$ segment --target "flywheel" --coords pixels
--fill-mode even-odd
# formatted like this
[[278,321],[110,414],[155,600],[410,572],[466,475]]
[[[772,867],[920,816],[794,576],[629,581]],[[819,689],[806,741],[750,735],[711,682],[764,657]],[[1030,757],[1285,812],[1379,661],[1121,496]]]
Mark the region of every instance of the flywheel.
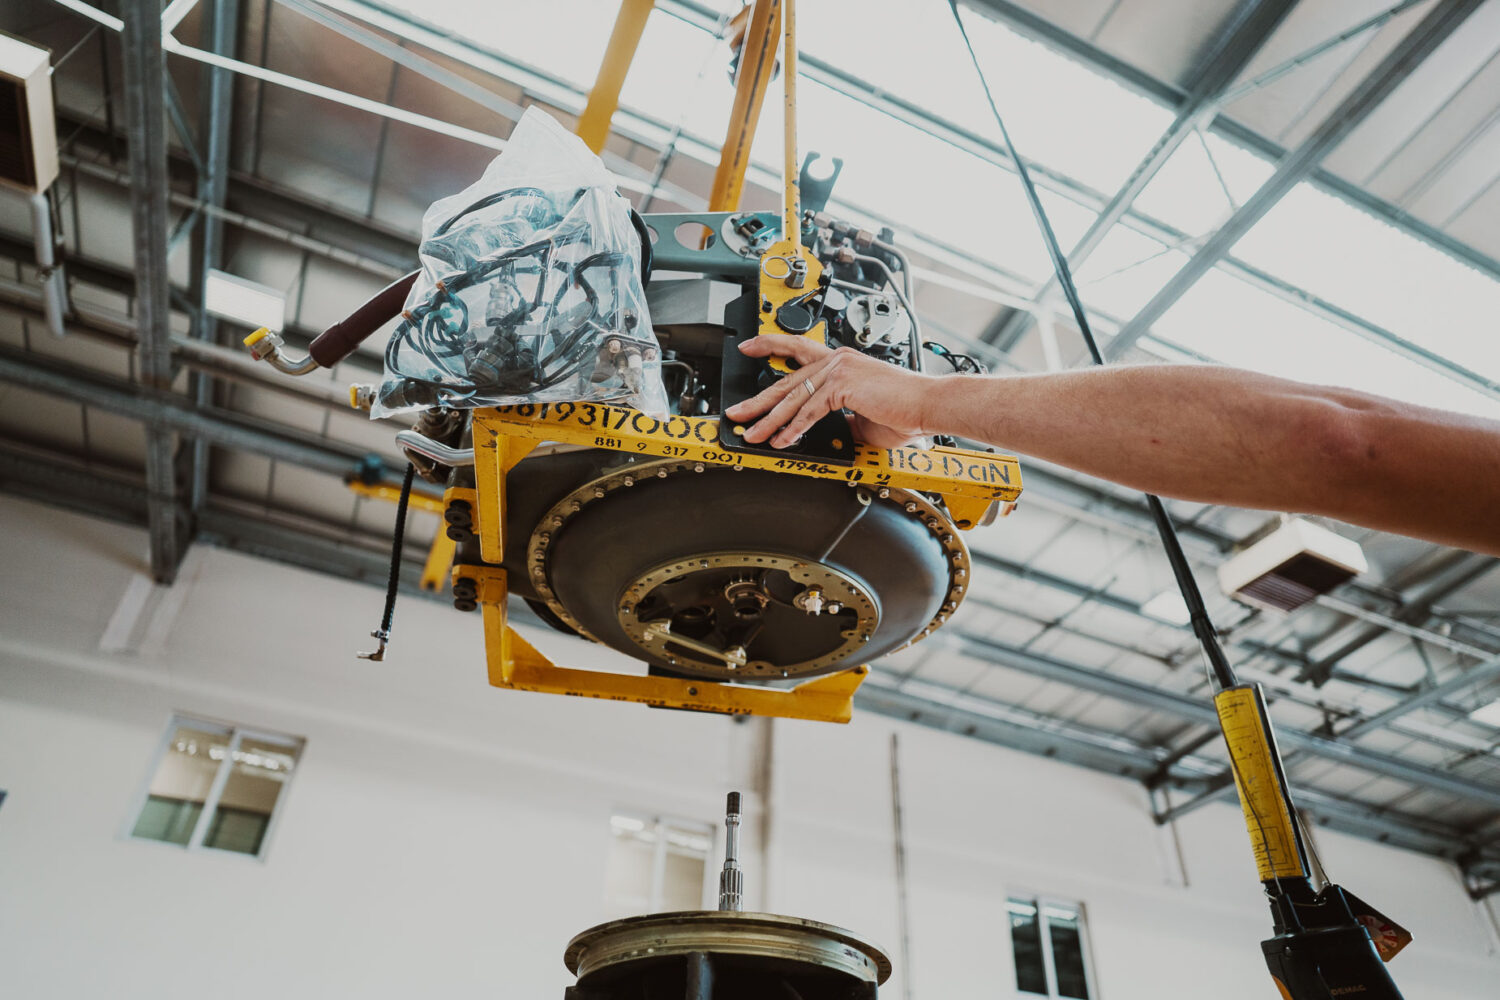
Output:
[[560,498],[534,523],[525,555],[525,581],[550,612],[577,632],[649,664],[654,673],[721,680],[765,681],[813,676],[864,663],[928,634],[950,616],[963,596],[969,570],[967,549],[944,513],[919,493],[668,460],[634,463],[603,472]]

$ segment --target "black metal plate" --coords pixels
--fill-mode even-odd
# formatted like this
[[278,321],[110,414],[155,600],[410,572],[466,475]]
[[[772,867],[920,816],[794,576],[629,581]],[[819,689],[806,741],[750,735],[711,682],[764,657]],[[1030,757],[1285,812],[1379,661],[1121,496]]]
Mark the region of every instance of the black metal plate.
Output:
[[[725,322],[735,332],[725,341],[721,378],[721,411],[756,394],[774,382],[774,372],[764,360],[748,357],[739,350],[739,343],[758,335],[757,292],[748,292],[725,307]],[[852,467],[855,457],[853,434],[846,417],[840,410],[827,415],[812,426],[797,445],[786,448],[773,448],[768,442],[756,444],[748,443],[734,433],[735,422],[721,418],[719,428],[719,442],[724,449],[741,452],[820,461]]]

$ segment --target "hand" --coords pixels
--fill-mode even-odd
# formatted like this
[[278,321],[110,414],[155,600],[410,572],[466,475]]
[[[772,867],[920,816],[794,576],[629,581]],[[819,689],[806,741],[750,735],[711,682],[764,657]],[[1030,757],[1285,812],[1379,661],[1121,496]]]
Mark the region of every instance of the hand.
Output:
[[924,434],[923,408],[932,378],[903,369],[846,347],[835,350],[804,336],[770,334],[752,337],[738,346],[749,357],[779,356],[794,359],[800,367],[754,397],[725,410],[724,417],[747,426],[743,440],[753,443],[769,440],[772,447],[785,448],[795,444],[818,419],[835,410],[848,409],[855,414],[849,421],[856,437],[865,444],[885,449],[907,445]]

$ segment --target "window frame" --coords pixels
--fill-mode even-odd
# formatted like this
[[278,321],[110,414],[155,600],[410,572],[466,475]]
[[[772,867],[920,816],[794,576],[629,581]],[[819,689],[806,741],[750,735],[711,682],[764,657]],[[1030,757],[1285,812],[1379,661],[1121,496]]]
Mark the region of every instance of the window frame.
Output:
[[1081,901],[1058,896],[1013,889],[1006,893],[1007,934],[1011,941],[1012,971],[1015,979],[1015,944],[1009,912],[1011,902],[1035,905],[1037,913],[1037,926],[1047,993],[1038,993],[1021,989],[1019,985],[1013,987],[1018,998],[1042,998],[1046,1000],[1074,1000],[1059,994],[1050,930],[1046,910],[1049,905],[1074,911],[1078,914],[1079,949],[1082,960],[1085,984],[1090,1000],[1100,1000],[1094,969],[1094,960],[1086,906]]
[[[232,771],[235,754],[246,739],[267,743],[289,750],[300,768],[307,739],[275,731],[240,725],[200,714],[175,711],[169,715],[142,781],[121,826],[117,839],[193,853],[210,853],[216,856],[235,856],[264,864],[291,790],[292,774],[288,775],[271,811],[257,851],[253,853],[231,850],[203,844]],[[183,727],[194,728],[227,737],[226,748],[186,845],[133,834],[149,798],[151,787],[178,730]]]
[[[672,912],[659,909],[663,902],[666,871],[667,838],[664,832],[669,829],[677,829],[692,833],[701,833],[707,837],[709,845],[703,859],[704,871],[699,893],[698,906],[700,910],[713,909],[709,904],[711,887],[717,893],[717,870],[711,861],[722,849],[722,830],[703,820],[677,815],[630,808],[613,808],[610,812],[606,859],[612,851],[618,834],[613,829],[615,817],[626,818],[642,822],[645,830],[651,830],[654,836],[650,887],[646,906],[638,912],[645,913]],[[615,902],[608,893],[608,872],[606,872],[606,891],[603,899],[606,908],[613,909]]]

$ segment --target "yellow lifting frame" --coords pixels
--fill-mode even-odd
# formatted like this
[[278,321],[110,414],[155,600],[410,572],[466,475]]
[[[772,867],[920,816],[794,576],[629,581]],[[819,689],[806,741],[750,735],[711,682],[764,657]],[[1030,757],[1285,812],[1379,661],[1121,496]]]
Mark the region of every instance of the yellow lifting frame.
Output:
[[1014,457],[947,448],[858,449],[854,466],[833,465],[811,460],[726,450],[719,445],[717,418],[675,416],[661,420],[632,409],[592,403],[556,403],[475,410],[473,428],[476,485],[474,503],[475,526],[486,565],[455,565],[452,577],[473,580],[483,618],[489,681],[495,687],[623,701],[732,715],[747,714],[846,723],[852,715],[852,698],[870,669],[863,665],[807,681],[790,689],[569,668],[555,665],[509,626],[506,613],[507,583],[503,568],[507,475],[543,440],[609,449],[631,454],[673,458],[727,468],[750,468],[847,482],[851,486],[918,490],[942,494],[960,528],[973,527],[992,503],[1016,501],[1021,491],[1020,467]]

